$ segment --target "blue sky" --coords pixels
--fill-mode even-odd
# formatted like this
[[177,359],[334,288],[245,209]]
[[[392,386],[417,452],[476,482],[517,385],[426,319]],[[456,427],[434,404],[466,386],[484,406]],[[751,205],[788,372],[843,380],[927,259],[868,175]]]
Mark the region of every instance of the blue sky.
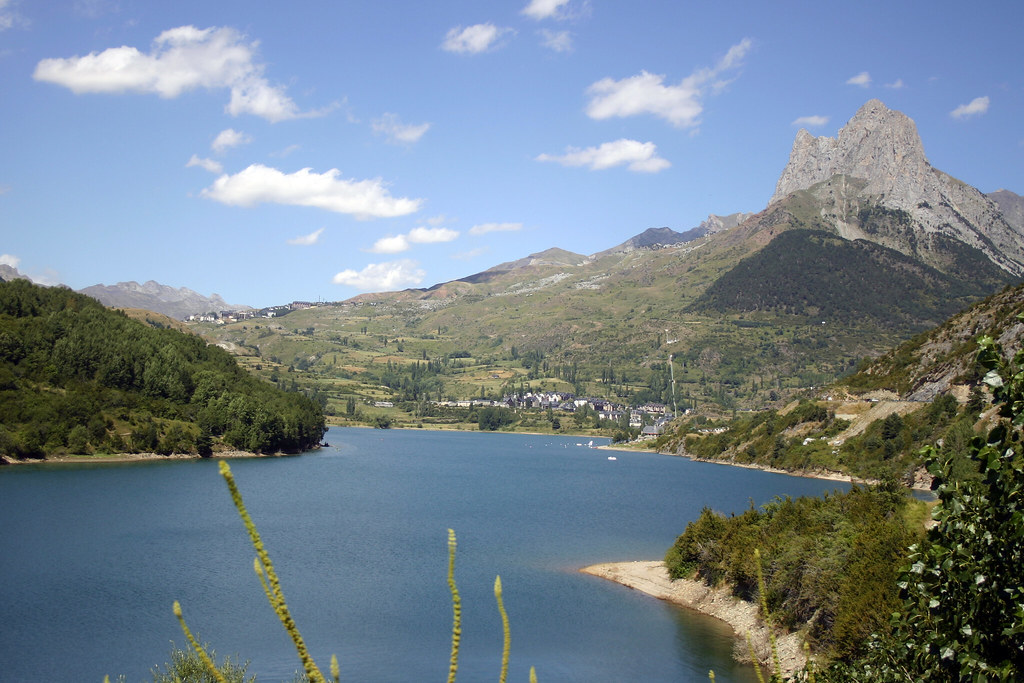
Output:
[[0,260],[43,282],[78,287],[146,279],[221,295],[231,303],[261,306],[297,300],[343,300],[358,293],[434,285],[554,246],[586,254],[609,248],[652,226],[688,230],[711,214],[764,209],[799,128],[832,137],[866,100],[875,98],[915,119],[931,164],[987,192],[1003,187],[1024,194],[1024,49],[1019,39],[1024,7],[1020,2],[731,2],[552,0],[404,2],[383,0],[285,3],[101,0],[0,0]]

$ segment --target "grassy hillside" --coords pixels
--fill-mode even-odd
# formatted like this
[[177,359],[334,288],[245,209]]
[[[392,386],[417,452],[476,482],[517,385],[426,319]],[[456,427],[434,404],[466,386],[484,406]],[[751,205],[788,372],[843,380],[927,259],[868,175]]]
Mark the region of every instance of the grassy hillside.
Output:
[[0,284],[0,454],[17,459],[73,454],[141,452],[210,454],[223,446],[257,452],[300,451],[319,443],[325,427],[321,405],[301,394],[285,392],[255,378],[240,367],[228,353],[193,335],[156,324],[139,322],[122,313],[106,309],[95,300],[63,288],[44,288],[19,280]]
[[[943,237],[918,235],[906,214],[879,207],[865,200],[843,200],[834,186],[824,185],[794,194],[732,229],[676,245],[585,257],[556,250],[504,264],[480,275],[422,290],[362,295],[352,300],[293,311],[281,318],[199,326],[198,331],[247,359],[247,365],[265,378],[285,386],[322,391],[329,413],[342,420],[352,399],[369,414],[374,403],[497,397],[515,390],[559,390],[610,398],[621,402],[672,401],[671,374],[675,374],[677,405],[714,412],[785,405],[789,398],[849,374],[863,358],[876,356],[1007,283],[1009,278],[974,250]],[[849,180],[842,187],[856,191],[858,182]]]
[[1008,357],[1021,348],[1024,325],[1018,317],[1024,313],[1024,285],[1017,285],[985,299],[933,329],[916,336],[863,366],[856,372],[781,409],[754,411],[715,421],[698,416],[680,422],[660,440],[659,448],[703,458],[757,464],[791,470],[836,471],[871,479],[895,477],[911,484],[925,462],[920,448],[941,441],[951,459],[954,476],[971,479],[973,474],[968,455],[973,437],[987,417],[987,393],[976,361],[977,339],[985,334],[999,341]]

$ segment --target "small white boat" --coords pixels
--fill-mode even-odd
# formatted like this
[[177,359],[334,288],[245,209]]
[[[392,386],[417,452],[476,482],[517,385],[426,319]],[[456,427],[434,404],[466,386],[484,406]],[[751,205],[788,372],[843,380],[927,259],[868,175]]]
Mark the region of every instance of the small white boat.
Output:
[[616,456],[608,456],[607,460],[613,461],[617,460]]

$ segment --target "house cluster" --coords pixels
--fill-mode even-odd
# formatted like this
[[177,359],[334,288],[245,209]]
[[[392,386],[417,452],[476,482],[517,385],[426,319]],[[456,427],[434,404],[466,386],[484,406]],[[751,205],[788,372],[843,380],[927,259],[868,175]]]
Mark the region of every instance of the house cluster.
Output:
[[258,318],[272,318],[279,317],[291,311],[300,310],[313,307],[318,304],[301,301],[295,301],[289,304],[269,307],[258,309],[229,310],[190,315],[186,320],[190,322],[210,322],[218,324],[224,324]]
[[672,420],[672,411],[670,407],[660,403],[651,402],[631,407],[600,398],[578,397],[570,393],[560,392],[528,392],[524,394],[507,394],[499,400],[479,399],[452,401],[434,401],[437,405],[449,407],[504,407],[514,409],[549,409],[571,413],[589,407],[600,419],[618,422],[628,415],[628,423],[630,427],[642,430],[642,435],[652,437],[662,433],[666,424]]

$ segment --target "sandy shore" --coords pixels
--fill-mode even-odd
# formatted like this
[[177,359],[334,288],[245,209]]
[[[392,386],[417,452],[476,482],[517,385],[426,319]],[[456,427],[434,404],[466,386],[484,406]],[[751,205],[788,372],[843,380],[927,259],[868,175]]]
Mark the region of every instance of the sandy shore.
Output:
[[[767,664],[771,658],[768,629],[758,616],[758,608],[755,604],[733,597],[725,588],[711,588],[698,581],[683,579],[672,581],[663,561],[636,561],[593,565],[579,570],[584,573],[609,580],[658,598],[722,620],[731,626],[740,640],[739,653],[747,652],[746,638],[749,633],[757,655],[763,664]],[[785,675],[803,667],[806,660],[799,635],[792,633],[778,636],[777,642],[781,666]]]

